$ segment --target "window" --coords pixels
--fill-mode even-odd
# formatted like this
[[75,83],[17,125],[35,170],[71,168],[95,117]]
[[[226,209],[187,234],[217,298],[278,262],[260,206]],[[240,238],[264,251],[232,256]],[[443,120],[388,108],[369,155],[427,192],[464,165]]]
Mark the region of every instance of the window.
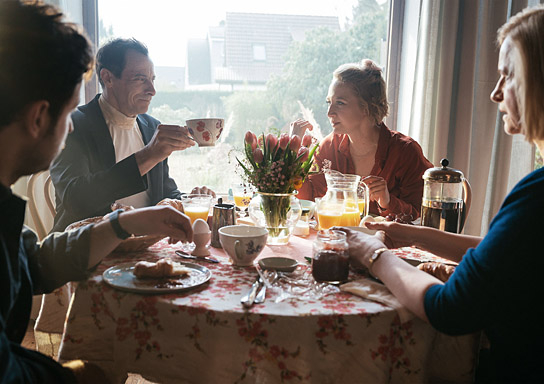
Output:
[[326,113],[326,95],[333,71],[341,64],[371,58],[384,67],[387,61],[385,56],[389,13],[389,2],[385,0],[344,0],[337,2],[316,2],[312,0],[260,2],[246,0],[220,1],[201,1],[188,6],[176,0],[167,0],[152,3],[144,0],[134,0],[129,8],[123,0],[97,0],[99,13],[99,40],[103,42],[112,37],[134,37],[146,44],[155,66],[157,94],[153,98],[148,113],[164,123],[184,125],[186,119],[201,117],[221,117],[225,119],[225,127],[217,145],[210,148],[193,148],[172,154],[169,159],[170,173],[181,191],[188,191],[195,186],[206,185],[221,193],[240,179],[235,156],[240,156],[245,132],[250,130],[256,133],[288,131],[290,122],[300,117],[310,120],[323,135],[332,131]]
[[253,59],[257,61],[265,61],[266,59],[266,49],[264,45],[253,45]]

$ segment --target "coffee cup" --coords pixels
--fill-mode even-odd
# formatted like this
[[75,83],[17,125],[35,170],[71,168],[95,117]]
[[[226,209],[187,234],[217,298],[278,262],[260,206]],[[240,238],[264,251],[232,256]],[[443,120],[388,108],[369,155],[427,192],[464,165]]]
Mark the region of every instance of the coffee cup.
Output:
[[192,119],[186,120],[186,124],[189,132],[196,142],[199,147],[215,146],[216,141],[218,140],[223,130],[224,126],[224,119],[218,118],[200,118],[196,119]]
[[268,232],[265,228],[242,225],[232,225],[219,228],[219,239],[223,248],[232,261],[232,264],[238,266],[250,266],[261,252],[266,244]]

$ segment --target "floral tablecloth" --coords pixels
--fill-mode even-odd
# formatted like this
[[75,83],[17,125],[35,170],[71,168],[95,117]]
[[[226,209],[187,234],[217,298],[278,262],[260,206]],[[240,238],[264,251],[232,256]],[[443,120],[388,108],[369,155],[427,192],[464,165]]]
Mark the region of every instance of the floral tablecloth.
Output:
[[[188,292],[165,295],[142,295],[115,290],[102,281],[102,272],[108,267],[129,261],[172,257],[180,245],[169,245],[163,240],[143,253],[114,254],[107,258],[89,280],[78,283],[71,304],[59,356],[63,360],[80,358],[102,365],[114,382],[124,382],[127,372],[136,372],[150,380],[165,383],[386,383],[431,382],[472,382],[477,336],[450,337],[438,333],[418,318],[402,324],[396,311],[381,304],[342,292],[332,294],[318,300],[287,300],[276,303],[269,291],[266,302],[245,310],[240,303],[240,297],[247,292],[257,275],[255,268],[233,267],[221,249],[210,248],[212,255],[220,260],[221,264],[201,263],[212,271],[211,281]],[[289,246],[266,246],[260,257],[283,255],[295,258],[304,263],[304,257],[311,255],[311,238],[292,237]],[[400,254],[426,258],[432,257],[422,252],[403,249]]]

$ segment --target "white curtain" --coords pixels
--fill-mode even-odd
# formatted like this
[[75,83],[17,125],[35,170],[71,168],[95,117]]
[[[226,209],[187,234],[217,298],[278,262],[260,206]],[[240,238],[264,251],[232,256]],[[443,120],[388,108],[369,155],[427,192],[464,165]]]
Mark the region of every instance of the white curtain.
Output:
[[403,10],[402,24],[395,34],[402,40],[402,50],[390,68],[397,68],[399,89],[393,92],[394,114],[388,122],[391,127],[409,135],[421,144],[425,154],[433,164],[438,165],[441,158],[448,158],[451,167],[461,170],[472,185],[473,197],[472,206],[463,232],[483,236],[507,193],[517,181],[532,170],[534,149],[521,138],[510,138],[504,133],[496,104],[490,101],[489,96],[498,78],[497,72],[498,50],[495,43],[497,29],[513,14],[532,3],[525,0],[512,1],[434,0],[394,0],[392,6]]

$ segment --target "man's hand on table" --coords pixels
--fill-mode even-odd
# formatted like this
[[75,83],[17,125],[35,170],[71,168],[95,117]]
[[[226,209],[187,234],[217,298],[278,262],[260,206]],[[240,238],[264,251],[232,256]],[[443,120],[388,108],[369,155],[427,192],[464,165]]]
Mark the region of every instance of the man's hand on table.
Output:
[[193,232],[190,219],[184,214],[170,206],[155,206],[123,212],[119,216],[119,222],[122,228],[129,233],[137,236],[146,235],[160,235],[169,237],[169,242],[173,244],[179,241],[188,242],[192,241]]
[[[190,220],[187,216],[171,206],[162,205],[126,211],[118,214],[117,224],[114,231],[115,220],[106,220],[94,225],[91,231],[91,239],[88,263],[88,268],[92,268],[101,262],[103,258],[109,254],[119,245],[123,238],[130,235],[141,236],[145,235],[169,237],[169,243],[172,244],[179,241],[188,242],[192,241],[193,236],[193,232]],[[121,231],[121,236],[117,233]]]

